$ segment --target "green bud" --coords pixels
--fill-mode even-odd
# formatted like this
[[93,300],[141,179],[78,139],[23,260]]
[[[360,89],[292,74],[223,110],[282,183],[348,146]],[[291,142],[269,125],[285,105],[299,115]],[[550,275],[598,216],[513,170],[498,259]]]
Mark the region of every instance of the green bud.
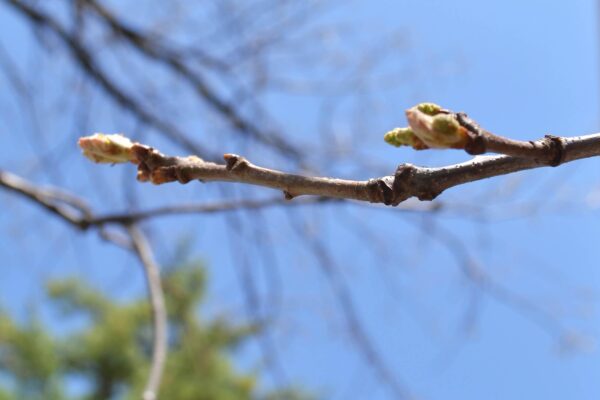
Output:
[[442,108],[438,105],[433,103],[421,103],[416,106],[417,109],[427,115],[432,116],[439,114]]
[[459,129],[460,125],[453,116],[445,114],[433,116],[432,128],[436,133],[448,136],[452,136],[456,135]]
[[415,137],[414,133],[411,128],[407,127],[403,128],[396,128],[386,133],[384,137],[385,142],[389,144],[397,147],[402,146],[413,146]]
[[463,148],[466,143],[467,137],[466,130],[462,127],[460,125],[454,116],[445,114],[441,114],[433,117],[432,125],[432,130],[437,138],[436,140],[439,147],[459,148]]

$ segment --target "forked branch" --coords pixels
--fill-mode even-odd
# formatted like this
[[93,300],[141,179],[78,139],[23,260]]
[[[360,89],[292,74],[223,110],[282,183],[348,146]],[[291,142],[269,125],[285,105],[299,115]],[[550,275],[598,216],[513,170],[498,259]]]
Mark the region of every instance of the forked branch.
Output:
[[[131,162],[138,166],[138,180],[161,184],[171,182],[187,183],[193,180],[204,182],[218,181],[227,182],[239,182],[281,190],[288,201],[300,195],[310,195],[357,200],[396,206],[403,201],[413,197],[423,200],[433,200],[446,189],[466,183],[534,168],[557,165],[556,161],[563,163],[600,155],[600,133],[590,135],[574,137],[554,137],[531,143],[534,155],[530,157],[518,157],[505,155],[476,157],[466,162],[437,168],[420,167],[409,164],[399,164],[394,175],[379,177],[364,181],[349,180],[326,177],[314,177],[298,175],[257,166],[238,154],[224,154],[224,165],[206,161],[195,156],[179,157],[168,156],[149,146],[132,142],[120,135],[109,135],[97,134],[79,139],[79,143],[87,157],[96,162],[116,163]],[[507,138],[504,144],[514,149]],[[548,145],[548,141],[556,142],[559,146]]]

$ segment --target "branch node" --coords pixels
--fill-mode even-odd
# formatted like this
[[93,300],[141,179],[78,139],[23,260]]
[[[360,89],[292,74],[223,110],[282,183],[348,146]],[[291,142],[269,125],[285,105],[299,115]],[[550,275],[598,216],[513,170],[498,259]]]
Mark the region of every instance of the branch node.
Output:
[[138,167],[137,180],[144,182],[150,181],[155,184],[159,184],[176,181],[179,181],[178,172],[172,167],[178,164],[178,157],[168,157],[151,147],[137,143],[134,143],[131,148],[131,152],[133,156],[133,161]]
[[226,169],[231,172],[235,173],[239,172],[244,169],[248,166],[248,161],[243,157],[235,154],[229,153],[225,153],[223,157],[226,163]]
[[386,176],[382,178],[370,179],[367,183],[366,188],[369,202],[374,203],[382,203],[386,205],[392,205],[394,196],[392,187],[393,185],[393,181],[388,180]]
[[[166,167],[160,167],[149,171],[149,179],[152,183],[157,185],[170,182],[180,181],[179,176],[179,172],[176,166],[168,166]],[[138,168],[138,179],[146,181],[148,179],[144,177],[143,173],[141,168],[142,164]],[[142,179],[139,178],[142,177]]]
[[415,168],[412,164],[406,163],[398,166],[395,173],[394,178],[392,189],[393,189],[394,203],[393,205],[398,205],[402,201],[408,199],[411,195],[411,191],[414,190],[412,181],[413,181],[414,172]]
[[397,205],[401,202],[413,196],[422,201],[430,201],[436,198],[442,191],[435,185],[429,184],[419,179],[415,179],[418,169],[419,168],[407,163],[399,165],[396,171],[393,184],[394,200],[393,205]]
[[163,155],[155,149],[149,146],[143,145],[138,143],[134,143],[131,148],[131,152],[134,158],[137,162],[139,164],[143,163],[149,166],[156,163]]
[[553,152],[553,157],[549,160],[548,165],[552,167],[559,166],[564,161],[565,151],[565,144],[562,138],[557,136],[551,135],[545,135],[544,140],[549,147]]
[[396,206],[407,199],[414,196],[421,200],[425,200],[430,201],[437,197],[442,191],[435,185],[431,185],[423,182],[419,179],[415,179],[418,172],[418,168],[411,164],[406,163],[398,166],[394,177],[386,177],[368,180],[367,186],[368,200],[373,203],[382,203],[386,205]]
[[78,228],[84,231],[88,230],[92,224],[88,216],[87,218],[83,218],[77,222]]
[[285,200],[293,200],[296,196],[292,194],[292,193],[287,190],[283,190],[283,192]]
[[182,184],[186,184],[191,181],[195,179],[189,176],[191,175],[190,172],[191,168],[187,167],[183,166],[185,167],[180,167],[175,169],[176,177],[177,175],[177,180]]
[[455,113],[455,117],[459,124],[467,130],[469,137],[468,143],[463,147],[467,153],[473,155],[477,155],[482,154],[486,152],[486,147],[484,139],[484,134],[482,128],[475,121],[468,117],[466,113],[462,112]]

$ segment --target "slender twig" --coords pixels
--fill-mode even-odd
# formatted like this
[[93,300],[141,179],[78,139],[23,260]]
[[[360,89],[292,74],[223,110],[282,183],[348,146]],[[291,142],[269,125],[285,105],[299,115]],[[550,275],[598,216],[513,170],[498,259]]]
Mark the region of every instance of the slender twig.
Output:
[[[237,210],[255,210],[289,204],[283,198],[272,198],[257,200],[241,200],[237,201],[191,204],[184,204],[158,207],[145,210],[139,210],[101,215],[95,215],[84,200],[72,194],[53,187],[40,187],[12,173],[0,169],[0,186],[27,198],[33,201],[72,225],[80,229],[87,229],[93,227],[100,229],[107,225],[126,225],[140,221],[167,215],[190,214],[208,214],[226,212]],[[318,197],[311,199],[304,199],[294,205],[315,205],[333,202],[337,199]],[[431,210],[418,208],[414,211],[429,211]],[[430,211],[438,211],[440,207],[435,207]],[[124,243],[119,239],[119,243]]]
[[[254,210],[291,204],[280,197],[257,200],[222,201],[211,203],[189,204],[183,204],[159,207],[146,210],[125,212],[104,215],[93,218],[88,221],[91,225],[99,225],[113,223],[123,223],[134,222],[157,217],[170,215],[189,214],[206,214],[219,213],[240,210]],[[298,205],[313,205],[334,202],[336,199],[321,197],[317,197],[312,199],[305,199],[296,203]]]
[[54,33],[69,50],[73,59],[87,75],[91,78],[117,103],[124,107],[143,122],[155,128],[161,133],[172,140],[186,150],[199,154],[203,154],[210,159],[215,159],[214,153],[196,143],[174,125],[147,109],[133,96],[115,82],[98,64],[91,50],[87,48],[81,40],[48,15],[42,12],[37,8],[18,0],[2,0],[12,6],[37,26],[48,29]]
[[551,166],[557,166],[562,163],[564,155],[564,143],[562,138],[551,135],[547,135],[542,139],[534,141],[521,141],[494,134],[481,128],[478,123],[471,119],[464,113],[453,113],[459,124],[465,128],[469,135],[469,140],[465,147],[466,151],[471,154],[482,154],[488,152],[493,152],[521,158],[531,158],[541,163],[545,163]]
[[87,225],[85,220],[90,217],[91,213],[88,207],[81,201],[68,193],[62,192],[54,188],[48,189],[44,189],[37,186],[14,174],[0,170],[0,186],[26,197],[40,205],[52,213],[60,217],[67,222],[79,228],[83,228]]
[[[133,223],[148,218],[179,212],[207,212],[230,211],[238,209],[256,209],[283,204],[283,199],[245,200],[237,202],[165,207],[143,211],[102,216],[95,216],[85,201],[67,192],[52,188],[42,188],[14,174],[0,170],[0,186],[29,199],[48,210],[72,226],[83,230],[93,227],[97,228],[102,237],[120,246],[135,252],[143,266],[148,285],[154,324],[154,339],[151,372],[149,376],[143,399],[148,400],[155,398],[166,354],[165,341],[166,334],[163,323],[166,319],[163,296],[161,291],[158,270],[150,248],[144,236]],[[331,261],[325,251],[316,242],[312,245],[320,248],[318,252],[322,267],[335,289],[342,297],[340,301],[353,335],[369,362],[375,366],[383,379],[389,381],[396,392],[406,394],[383,362],[380,355],[361,328],[346,287],[342,282],[337,282],[330,265]],[[103,229],[108,223],[128,228],[129,241]],[[297,202],[297,204],[320,204],[334,200],[320,197],[313,199],[307,199]],[[439,207],[434,207],[432,211],[437,211]]]
[[[244,201],[237,203],[194,205],[180,208],[174,207],[166,207],[144,212],[133,212],[128,219],[126,214],[101,217],[95,217],[91,210],[83,200],[69,193],[53,188],[41,188],[12,173],[0,170],[0,186],[29,199],[76,228],[84,230],[90,227],[96,227],[102,237],[135,253],[144,269],[144,275],[148,284],[149,297],[153,319],[153,346],[151,368],[147,383],[142,396],[142,400],[152,400],[156,399],[167,354],[167,318],[164,297],[161,286],[159,270],[146,238],[133,222],[158,215],[179,212],[206,212],[229,211],[236,209],[251,208],[255,209],[281,203],[281,199],[270,199],[262,201]],[[110,223],[119,225],[128,229],[129,241],[111,232],[106,231],[103,226]],[[316,199],[308,203],[318,204],[324,200]]]
[[[497,156],[481,156],[462,163],[436,168],[419,167],[409,164],[401,164],[394,175],[362,181],[296,175],[254,165],[241,156],[233,154],[224,154],[225,164],[207,162],[197,157],[169,157],[148,146],[136,143],[131,148],[133,162],[138,165],[138,179],[142,181],[150,181],[157,184],[176,181],[186,183],[196,179],[205,182],[215,181],[240,182],[282,190],[287,200],[302,195],[310,195],[366,201],[394,206],[407,199],[414,197],[424,200],[432,200],[448,188],[475,181],[525,170],[548,166],[555,154],[554,147],[545,147],[549,156],[542,158],[523,158],[503,155]],[[576,160],[600,155],[600,133],[583,136],[555,138],[560,141],[560,164]]]
[[469,247],[463,242],[459,236],[437,224],[434,228],[427,231],[428,235],[446,247],[455,259],[464,276],[477,288],[490,297],[501,303],[512,307],[548,333],[551,337],[561,339],[569,333],[560,321],[541,307],[512,290],[510,290],[501,284],[495,279],[478,264],[470,253]]
[[[123,23],[105,7],[93,1],[87,1],[82,4],[88,6],[117,34],[149,58],[163,63],[187,81],[201,98],[234,127],[236,131],[278,151],[285,156],[298,162],[302,163],[304,156],[300,150],[276,133],[263,131],[250,120],[243,117],[235,105],[221,98],[202,76],[184,63],[183,58],[175,51],[147,35],[141,33]],[[99,84],[106,93],[119,104],[123,106],[143,121],[191,152],[215,160],[214,154],[190,139],[175,126],[147,109],[133,96],[109,77],[96,60],[92,52],[75,33],[71,33],[55,19],[20,0],[3,0],[14,7],[37,26],[44,27],[55,33],[68,48],[74,60],[86,74]]]
[[136,225],[130,225],[128,229],[132,242],[134,251],[138,258],[144,269],[144,276],[146,277],[153,320],[153,347],[150,373],[142,396],[142,400],[156,400],[166,359],[167,353],[167,314],[160,275],[159,268],[154,258],[152,250],[145,236]]
[[565,140],[574,138],[564,138],[552,135],[547,135],[541,139],[533,141],[523,141],[497,135],[481,128],[479,124],[462,112],[455,112],[445,109],[434,103],[421,103],[406,110],[405,113],[409,127],[392,129],[384,135],[384,140],[392,146],[409,146],[416,150],[424,150],[432,148],[445,149],[463,149],[471,155],[478,155],[490,152],[498,153],[519,158],[532,159],[536,165],[543,164],[550,166],[557,166],[565,161],[566,144]]
[[221,98],[217,93],[199,73],[193,70],[184,63],[182,58],[175,52],[169,49],[162,43],[157,41],[127,25],[105,7],[94,0],[90,0],[85,2],[114,32],[123,38],[135,48],[148,57],[165,65],[186,80],[195,89],[196,93],[231,124],[237,131],[250,137],[264,144],[272,147],[289,157],[299,161],[304,157],[303,152],[283,139],[282,137],[271,132],[264,132],[250,120],[243,117],[234,105]]
[[361,354],[373,369],[381,381],[387,385],[393,394],[395,399],[414,399],[406,385],[388,366],[383,356],[374,345],[365,329],[354,304],[353,298],[350,290],[342,275],[338,271],[334,261],[330,254],[322,243],[304,232],[304,228],[295,221],[290,221],[298,236],[307,239],[305,243],[311,247],[314,256],[317,261],[319,269],[326,279],[338,303],[352,338]]

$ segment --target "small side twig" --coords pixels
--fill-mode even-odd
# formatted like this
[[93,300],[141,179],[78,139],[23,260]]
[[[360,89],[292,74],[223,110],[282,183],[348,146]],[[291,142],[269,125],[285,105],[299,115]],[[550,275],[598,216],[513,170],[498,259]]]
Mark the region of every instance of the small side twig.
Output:
[[351,336],[360,353],[369,364],[382,382],[386,384],[395,399],[414,399],[415,397],[408,389],[405,383],[388,366],[383,356],[378,350],[365,330],[355,305],[349,287],[339,272],[332,257],[322,243],[304,232],[303,227],[291,220],[295,233],[300,237],[308,239],[306,243],[311,249],[321,272],[328,283],[340,308]]
[[130,225],[128,229],[132,242],[134,251],[142,265],[144,269],[144,276],[146,277],[153,320],[153,347],[150,373],[142,396],[142,400],[156,400],[166,359],[168,342],[167,339],[167,314],[159,269],[157,264],[154,258],[152,250],[145,236],[136,225]]
[[516,140],[494,134],[481,128],[478,123],[471,119],[464,112],[454,113],[456,119],[460,125],[466,129],[469,134],[469,140],[465,146],[465,151],[470,154],[475,155],[492,152],[508,155],[521,158],[530,158],[553,167],[560,165],[564,160],[565,144],[562,138],[551,135],[547,135],[542,139],[534,141],[524,141]]
[[16,175],[9,172],[0,170],[0,186],[19,194],[37,203],[52,213],[60,217],[67,222],[79,228],[84,229],[88,225],[86,221],[91,215],[90,209],[79,199],[65,192],[60,191],[56,189],[47,189],[41,188]]
[[550,166],[558,166],[564,161],[566,144],[562,137],[547,135],[542,139],[534,141],[520,141],[497,135],[481,128],[479,124],[462,112],[454,112],[433,103],[421,103],[405,111],[408,127],[392,129],[384,135],[384,140],[392,146],[409,146],[416,150],[424,150],[433,148],[444,149],[464,149],[468,154],[476,155],[492,152],[520,158],[532,159],[538,164]]
[[[286,205],[290,204],[280,197],[272,197],[270,198],[255,200],[251,199],[245,200],[232,201],[210,202],[194,204],[182,204],[158,207],[145,210],[122,212],[107,214],[92,218],[88,222],[92,225],[102,225],[116,223],[125,223],[137,222],[148,219],[153,218],[171,215],[194,214],[209,214],[230,212],[242,210],[256,210]],[[300,206],[309,205],[315,205],[334,202],[338,199],[320,197],[309,199],[304,199],[293,204]],[[427,208],[422,211],[429,211]]]
[[[0,187],[27,198],[77,228],[84,230],[95,228],[99,230],[102,237],[124,248],[131,249],[131,245],[124,242],[122,237],[117,238],[104,230],[107,225],[127,226],[133,223],[168,215],[224,213],[239,210],[254,210],[280,206],[286,203],[284,199],[277,197],[262,199],[245,199],[236,201],[210,202],[203,203],[170,205],[141,210],[103,214],[95,214],[84,200],[72,194],[53,187],[41,187],[15,174],[0,169]],[[304,199],[293,204],[298,206],[315,205],[333,202],[337,200],[325,197],[318,197],[310,199]],[[406,208],[407,211],[437,211],[440,205],[428,209],[418,208]]]
[[214,153],[204,148],[184,134],[179,128],[149,110],[139,101],[116,82],[101,66],[96,59],[95,55],[75,33],[71,32],[48,14],[42,12],[40,8],[19,0],[0,0],[12,7],[37,27],[47,29],[55,34],[68,50],[74,62],[111,98],[119,105],[126,109],[142,121],[152,127],[165,136],[172,140],[183,148],[208,157],[214,157]]

